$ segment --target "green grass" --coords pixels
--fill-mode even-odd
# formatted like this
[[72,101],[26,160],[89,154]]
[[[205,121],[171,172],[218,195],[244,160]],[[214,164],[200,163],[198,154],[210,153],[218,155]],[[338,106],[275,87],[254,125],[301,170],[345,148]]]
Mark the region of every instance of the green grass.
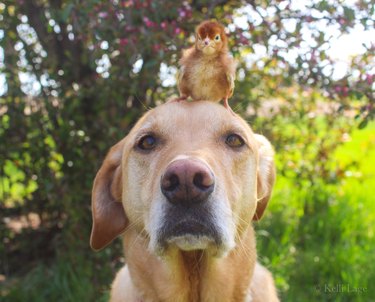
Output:
[[[107,268],[104,268],[105,272],[94,269],[93,262],[83,259],[82,255],[76,254],[74,260],[68,259],[64,256],[59,257],[52,265],[40,264],[35,267],[25,276],[6,281],[8,286],[1,290],[0,301],[12,301],[16,302],[33,301],[37,302],[52,301],[66,302],[91,301],[96,301],[101,302],[108,301],[108,287],[103,280],[103,273],[105,277],[110,283],[111,274]],[[99,286],[95,286],[95,279],[100,279],[103,284]]]

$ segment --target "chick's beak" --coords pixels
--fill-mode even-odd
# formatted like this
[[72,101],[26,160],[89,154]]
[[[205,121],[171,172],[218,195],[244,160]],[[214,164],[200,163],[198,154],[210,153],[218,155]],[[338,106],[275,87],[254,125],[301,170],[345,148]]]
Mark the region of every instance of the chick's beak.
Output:
[[209,38],[205,38],[204,40],[204,44],[207,46],[208,44],[209,46],[210,40]]

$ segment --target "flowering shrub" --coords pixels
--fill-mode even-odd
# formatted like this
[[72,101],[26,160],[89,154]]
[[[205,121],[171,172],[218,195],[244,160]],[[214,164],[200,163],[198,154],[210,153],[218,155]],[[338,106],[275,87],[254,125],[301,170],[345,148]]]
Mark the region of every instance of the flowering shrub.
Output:
[[[305,215],[301,223],[328,204],[326,184],[335,185],[345,177],[344,167],[337,167],[330,155],[349,135],[354,126],[362,128],[374,117],[374,54],[375,46],[373,38],[365,39],[354,54],[338,59],[337,54],[345,48],[332,52],[331,47],[336,39],[361,32],[374,33],[374,1],[341,2],[337,1],[221,1],[123,0],[51,1],[5,0],[0,3],[0,156],[0,209],[6,219],[0,221],[0,230],[3,234],[0,250],[10,262],[3,274],[9,275],[17,271],[23,261],[55,256],[59,247],[76,247],[89,255],[87,248],[90,226],[90,199],[92,180],[108,148],[125,135],[140,115],[149,108],[178,94],[174,79],[181,50],[193,44],[194,27],[203,20],[215,18],[227,27],[231,51],[239,63],[234,95],[230,101],[231,106],[251,123],[254,129],[267,135],[275,146],[278,156],[278,174],[292,180],[297,187],[325,198],[301,201]],[[20,232],[10,227],[13,220],[27,221],[31,214],[39,218],[36,228],[25,222]],[[115,245],[113,254],[105,254],[104,258],[119,254],[120,247]]]

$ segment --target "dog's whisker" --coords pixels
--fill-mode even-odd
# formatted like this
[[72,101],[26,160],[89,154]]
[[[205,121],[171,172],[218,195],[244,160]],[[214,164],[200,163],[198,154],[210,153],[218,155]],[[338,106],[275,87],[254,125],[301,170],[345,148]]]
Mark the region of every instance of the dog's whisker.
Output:
[[[230,220],[231,225],[232,223],[233,228],[237,230],[237,231],[235,234],[235,241],[239,243],[238,244],[239,250],[235,252],[239,252],[242,251],[247,257],[251,257],[248,250],[243,243],[243,239],[241,235],[239,234],[243,234],[245,230],[239,223],[238,225],[232,220]],[[227,212],[231,212],[230,213],[233,217],[239,221],[242,221],[246,227],[250,227],[251,222],[245,220],[239,216],[239,215],[228,209]]]
[[[249,225],[250,223],[250,221],[247,221],[242,218],[238,213],[236,213],[230,209],[228,208],[227,207],[224,211],[224,215],[225,215],[230,218],[231,217],[232,217],[245,224],[245,225]],[[236,226],[233,221],[232,221],[234,225],[235,226]],[[231,222],[231,219],[230,220]]]
[[142,221],[142,217],[138,217],[137,219],[133,221],[128,225],[123,233],[122,233],[123,235],[134,229],[138,223]]
[[[131,242],[129,247],[126,247],[130,250],[133,249],[135,245],[139,239],[143,239],[143,242],[145,237],[148,237],[148,235],[144,227],[140,232],[139,231],[135,237],[132,242]],[[144,232],[144,236],[142,236],[143,234]]]

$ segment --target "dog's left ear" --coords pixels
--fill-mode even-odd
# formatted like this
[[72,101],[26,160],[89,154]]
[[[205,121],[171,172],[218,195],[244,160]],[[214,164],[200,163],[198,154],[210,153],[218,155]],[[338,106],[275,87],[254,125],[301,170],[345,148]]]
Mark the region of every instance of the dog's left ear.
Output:
[[121,167],[123,148],[126,140],[124,139],[111,148],[95,178],[92,193],[92,211],[93,223],[90,244],[94,250],[99,250],[106,246],[126,229],[128,222],[122,203],[122,167]]
[[253,221],[259,220],[262,216],[267,206],[269,200],[271,196],[272,190],[275,180],[276,175],[275,171],[274,158],[274,152],[270,143],[265,137],[261,135],[255,134],[255,137],[258,144],[258,151],[259,159],[257,175],[257,206],[256,211],[253,217]]

